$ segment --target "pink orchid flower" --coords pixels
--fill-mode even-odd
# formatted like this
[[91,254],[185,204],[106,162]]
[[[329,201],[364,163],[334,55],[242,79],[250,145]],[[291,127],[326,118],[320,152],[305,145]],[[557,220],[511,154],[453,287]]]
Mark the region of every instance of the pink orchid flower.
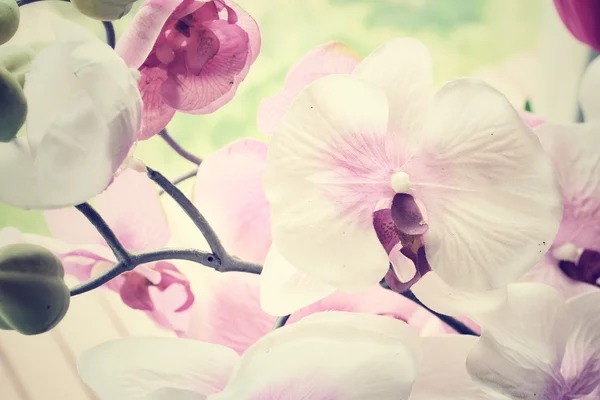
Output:
[[545,150],[553,160],[562,190],[562,199],[564,206],[564,213],[560,228],[550,250],[542,261],[523,278],[527,280],[539,281],[552,285],[567,297],[573,296],[590,290],[596,290],[600,283],[600,156],[597,151],[600,144],[600,97],[597,93],[597,89],[600,85],[600,60],[595,60],[588,68],[582,78],[580,96],[580,102],[586,119],[585,123],[561,124],[544,123],[535,129]]
[[137,139],[144,140],[150,138],[166,126],[177,110],[193,114],[205,114],[213,112],[230,101],[260,52],[260,34],[256,22],[238,6],[229,0],[149,0],[143,4],[129,27],[117,44],[116,50],[131,68],[139,69],[141,76],[139,87],[144,103],[144,120]]
[[[303,400],[396,400],[400,399],[417,400],[445,399],[482,400],[489,398],[471,381],[465,367],[465,358],[478,339],[471,336],[448,335],[439,337],[419,338],[414,330],[401,321],[384,316],[331,311],[309,316],[298,322],[271,332],[253,345],[241,356],[225,346],[178,338],[134,338],[110,341],[83,353],[78,362],[78,370],[82,379],[104,400],[280,400],[284,399]],[[246,319],[247,325],[254,322],[250,319]]]
[[482,336],[468,356],[467,369],[470,374],[492,398],[518,400],[535,399],[546,400],[569,399],[595,400],[600,398],[600,346],[600,321],[597,309],[600,299],[600,291],[582,294],[567,301],[553,288],[539,283],[518,283],[509,285],[507,303],[496,311],[475,317],[482,327]]
[[[538,140],[504,96],[480,80],[456,79],[433,94],[430,52],[416,39],[395,39],[379,47],[349,74],[329,75],[312,82],[297,97],[277,127],[270,143],[264,175],[265,192],[271,206],[272,246],[264,266],[261,288],[264,310],[275,315],[287,314],[328,295],[334,290],[359,291],[380,281],[388,273],[390,261],[402,285],[397,290],[412,288],[421,301],[440,312],[458,315],[466,313],[464,307],[493,307],[502,302],[506,285],[517,280],[545,255],[558,229],[563,209],[551,162]],[[486,299],[472,300],[478,294]]]
[[596,0],[554,0],[555,7],[563,22],[572,35],[580,41],[592,47],[597,51],[600,51],[600,3]]
[[[117,237],[128,250],[135,252],[155,250],[166,245],[170,235],[169,227],[155,188],[145,175],[131,170],[126,170],[117,177],[109,188],[95,198],[95,207],[113,230]],[[177,332],[187,321],[187,315],[183,312],[190,308],[194,301],[188,280],[171,262],[161,261],[153,263],[141,265],[109,282],[105,286],[119,293],[124,303],[134,309],[145,311],[149,317],[159,325]],[[63,243],[59,246],[54,244],[47,247],[57,254],[64,264],[66,273],[84,281],[99,273],[112,267],[117,261],[105,241],[87,219],[74,208],[47,211],[44,215],[55,240]]]
[[[261,185],[268,145],[255,139],[240,139],[207,157],[199,168],[193,197],[195,204],[218,234],[226,249],[242,259],[260,263],[264,262],[271,244],[270,225],[270,208]],[[262,311],[260,296],[260,277],[244,273],[226,273],[218,275],[212,283],[202,289],[202,300],[197,300],[190,314],[190,325],[181,336],[188,337],[225,345],[241,353],[250,345],[269,332],[276,318]],[[345,293],[334,291],[323,299],[294,313],[289,322],[294,322],[310,314],[323,311],[336,310],[388,315],[406,321],[426,335],[454,332],[425,309],[404,297],[376,285],[357,293]],[[244,323],[250,319],[254,322],[250,325]]]

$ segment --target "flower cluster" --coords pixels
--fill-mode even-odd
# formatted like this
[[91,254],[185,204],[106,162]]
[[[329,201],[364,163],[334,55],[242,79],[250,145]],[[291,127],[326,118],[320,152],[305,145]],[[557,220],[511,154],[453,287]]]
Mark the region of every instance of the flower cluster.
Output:
[[[43,210],[52,238],[5,227],[0,232],[0,328],[30,335],[52,330],[68,311],[70,298],[102,286],[118,293],[124,305],[140,311],[178,338],[131,338],[108,342],[82,353],[77,365],[81,377],[103,400],[410,399],[474,399],[600,399],[600,198],[599,107],[600,59],[592,62],[581,80],[580,102],[586,122],[564,125],[515,109],[503,94],[480,79],[456,78],[434,91],[431,55],[419,40],[399,37],[382,44],[364,59],[340,42],[327,42],[311,51],[288,72],[282,91],[261,102],[257,122],[269,141],[241,138],[201,160],[180,147],[165,130],[175,113],[209,114],[231,101],[261,50],[258,24],[230,0],[146,0],[115,47],[104,43],[83,28],[62,19],[55,24],[56,42],[45,46],[17,47],[9,43],[18,28],[19,9],[16,4],[0,2],[0,145],[2,202],[21,208]],[[196,178],[190,199],[176,185],[135,157],[135,144],[160,134],[177,152],[198,165],[186,178]],[[173,199],[203,236],[208,248],[179,248],[163,206],[163,198]],[[584,6],[555,1],[559,13],[579,40],[596,45]],[[132,8],[132,1],[104,2],[76,0],[75,5],[83,14],[104,21],[120,18]],[[215,271],[199,278],[186,262],[201,264]],[[66,273],[82,283],[69,289],[63,281]]]

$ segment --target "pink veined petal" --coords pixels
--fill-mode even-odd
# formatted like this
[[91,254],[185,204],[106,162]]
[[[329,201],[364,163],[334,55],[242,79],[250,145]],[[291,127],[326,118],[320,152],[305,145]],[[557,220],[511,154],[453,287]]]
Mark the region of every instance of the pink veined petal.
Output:
[[345,45],[339,42],[331,41],[316,47],[308,53],[297,63],[291,68],[286,77],[282,91],[262,101],[258,111],[258,125],[260,130],[268,134],[272,134],[280,120],[291,105],[293,100],[306,85],[323,76],[331,74],[347,74],[352,72],[360,62],[360,57]]
[[238,5],[232,1],[226,0],[217,0],[224,4],[229,10],[234,12],[237,20],[235,23],[245,31],[248,35],[249,50],[246,64],[249,65],[253,64],[260,52],[261,46],[261,36],[259,27],[256,21],[245,11]]
[[242,358],[239,366],[223,392],[210,396],[209,400],[276,400],[284,398],[320,400],[407,399],[416,373],[418,342],[415,332],[404,323],[388,317],[338,312],[313,314],[299,322],[279,329],[266,336],[249,349]]
[[381,244],[373,227],[373,214],[380,199],[392,197],[394,192],[389,183],[390,169],[401,162],[386,150],[388,110],[387,100],[382,90],[360,79],[345,75],[331,75],[316,80],[300,94],[280,124],[270,143],[265,171],[265,192],[271,204],[272,231],[274,242],[283,255],[295,268],[312,277],[346,291],[361,290],[379,282],[388,269],[388,256]]
[[600,291],[596,290],[570,299],[567,303],[568,313],[572,321],[564,358],[561,367],[561,372],[570,387],[572,394],[580,396],[587,395],[600,387],[600,319],[597,312],[597,307],[600,301]]
[[172,13],[181,2],[181,0],[147,0],[140,8],[128,28],[123,34],[117,43],[115,50],[125,61],[129,67],[137,69],[142,65],[150,53],[166,21]]
[[571,328],[566,304],[558,292],[546,285],[531,283],[516,283],[508,286],[508,301],[500,308],[487,314],[477,315],[476,320],[482,325],[482,334],[467,359],[467,370],[471,376],[489,394],[497,397],[506,396],[512,399],[527,400],[534,398],[547,399],[561,399],[568,392],[565,383],[560,374],[560,369],[569,332]]
[[595,147],[600,145],[600,137],[598,133],[600,125],[596,123],[557,125],[547,123],[535,130],[545,150],[554,163],[557,178],[561,186],[564,209],[564,214],[558,234],[554,241],[555,246],[571,242],[579,248],[596,250],[600,250],[600,156],[594,151]]
[[144,104],[142,126],[140,131],[137,135],[138,140],[145,140],[150,138],[157,134],[168,125],[175,114],[175,109],[166,104],[163,100],[161,92],[161,86],[167,79],[167,73],[165,69],[157,67],[143,67],[140,72],[141,76],[139,82],[139,87]]
[[594,286],[586,283],[573,280],[568,277],[557,265],[558,261],[546,256],[521,278],[521,281],[526,282],[534,282],[543,283],[553,287],[563,295],[567,299],[589,291],[597,290]]
[[138,337],[109,341],[86,351],[79,357],[77,365],[79,374],[83,381],[92,388],[102,400],[143,400],[151,393],[162,388],[171,388],[196,392],[204,396],[220,391],[224,388],[232,372],[237,365],[239,357],[234,351],[221,346],[180,338],[160,338]]
[[[203,28],[208,31],[206,35],[214,35],[218,41],[218,49],[215,55],[206,62],[199,73],[193,74],[188,70],[184,74],[170,75],[161,88],[161,93],[166,104],[178,110],[185,111],[192,111],[202,109],[229,92],[234,89],[236,79],[240,80],[244,78],[241,73],[246,71],[247,59],[249,49],[248,34],[243,29],[236,25],[229,24],[225,21],[211,21],[203,23]],[[191,47],[186,50],[189,59],[192,55],[198,56],[206,52],[205,43],[201,38],[197,38],[197,44],[198,48],[197,53]],[[202,35],[206,34],[194,30],[192,34]],[[184,60],[175,60],[180,64]]]
[[[151,181],[144,174],[131,170],[126,170],[114,180],[113,184],[105,191],[96,197],[96,208],[126,248],[132,251],[139,252],[151,250],[164,246],[170,238],[170,230],[156,190]],[[46,220],[54,236],[71,243],[92,244],[107,244],[84,216],[75,209],[63,209],[45,212]]]
[[199,167],[193,197],[194,203],[207,219],[220,238],[227,251],[243,259],[259,263],[264,261],[271,244],[270,219],[270,207],[263,190],[262,183],[267,151],[267,144],[253,139],[239,139],[207,157]]
[[410,396],[410,400],[487,400],[491,397],[483,392],[470,377],[465,366],[468,354],[477,342],[477,337],[462,335],[450,335],[442,337],[430,337],[422,339],[422,356],[418,374]]
[[586,122],[592,121],[600,119],[600,97],[596,89],[600,86],[600,59],[595,58],[588,66],[581,79],[580,88],[580,94],[579,99]]
[[562,204],[553,166],[536,137],[504,96],[482,81],[471,79],[459,79],[447,84],[437,93],[424,128],[419,151],[405,168],[415,189],[415,197],[423,202],[428,215],[429,229],[425,235],[427,258],[431,267],[446,283],[460,290],[475,292],[497,289],[515,281],[543,257],[551,245],[559,226],[562,215]]
[[[408,145],[412,145],[420,134],[420,130],[433,92],[433,80],[431,56],[425,45],[416,39],[404,38],[391,40],[381,45],[362,61],[353,73],[353,75],[371,82],[386,91],[389,103],[390,113],[389,130],[399,137],[404,138]],[[395,150],[411,151],[408,147],[404,149],[400,148]]]

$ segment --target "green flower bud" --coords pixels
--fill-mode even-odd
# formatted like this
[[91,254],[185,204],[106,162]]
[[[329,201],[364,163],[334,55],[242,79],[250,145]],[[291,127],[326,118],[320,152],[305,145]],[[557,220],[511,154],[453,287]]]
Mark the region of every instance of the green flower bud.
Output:
[[83,14],[91,18],[103,21],[113,21],[119,19],[128,13],[131,9],[135,0],[71,0],[72,4]]
[[37,54],[34,48],[28,46],[7,45],[0,47],[0,68],[4,68],[14,76],[23,88],[25,78],[25,74],[29,71],[31,63]]
[[0,329],[15,330],[26,335],[33,335],[46,332],[58,324],[67,312],[70,302],[70,292],[63,279],[64,271],[61,261],[48,250],[40,246],[28,244],[15,244],[0,248]]
[[0,0],[0,45],[1,45],[7,42],[13,37],[17,30],[19,25],[20,17],[20,11],[18,6],[15,0]]
[[27,102],[22,88],[16,77],[4,68],[0,67],[0,142],[9,142],[15,138],[19,130],[23,125],[25,121],[27,113]]

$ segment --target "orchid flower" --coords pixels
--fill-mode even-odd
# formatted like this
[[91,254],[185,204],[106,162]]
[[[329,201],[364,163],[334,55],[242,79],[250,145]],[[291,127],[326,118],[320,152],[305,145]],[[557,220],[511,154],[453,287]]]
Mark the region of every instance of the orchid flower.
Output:
[[507,303],[500,309],[477,318],[482,327],[482,335],[467,358],[467,369],[470,374],[492,398],[517,400],[596,399],[600,398],[600,320],[597,309],[600,299],[600,291],[586,293],[565,301],[556,290],[546,285],[535,283],[519,283],[509,285]]
[[4,188],[0,193],[0,201],[23,209],[47,209],[64,207],[84,202],[101,192],[108,186],[118,168],[126,158],[141,124],[142,101],[138,90],[135,75],[112,49],[84,29],[67,21],[55,22],[56,35],[58,42],[43,49],[34,59],[26,76],[24,91],[27,102],[26,137],[18,137],[7,143],[0,143],[0,182]]
[[561,187],[564,213],[558,234],[544,260],[523,277],[527,280],[540,281],[551,285],[568,297],[587,291],[592,290],[600,284],[600,157],[597,152],[600,141],[600,104],[597,89],[600,85],[600,60],[594,60],[583,75],[581,84],[580,101],[586,119],[585,123],[578,123],[558,125],[547,122],[535,129],[544,148],[554,162]]
[[597,51],[600,51],[600,4],[595,0],[554,0],[554,4],[559,15],[565,25],[572,35],[580,41],[592,47]]
[[[169,227],[156,191],[152,184],[145,175],[132,170],[125,170],[106,191],[95,197],[96,207],[123,245],[131,251],[140,252],[157,249],[167,244],[170,234]],[[119,293],[123,302],[131,308],[144,311],[158,325],[177,332],[188,323],[186,310],[190,308],[194,301],[188,280],[171,261],[161,261],[154,263],[141,265],[108,282],[105,286]],[[46,211],[45,216],[53,238],[46,238],[35,235],[22,235],[19,241],[35,243],[43,246],[54,252],[62,261],[66,273],[86,282],[92,277],[113,267],[117,261],[114,255],[104,240],[87,219],[74,208]]]
[[[405,291],[410,286],[421,300],[437,311],[457,314],[466,303],[473,307],[486,307],[498,304],[502,290],[526,272],[546,253],[558,229],[562,211],[560,196],[552,165],[535,136],[504,96],[481,81],[461,78],[447,84],[431,97],[431,65],[428,51],[419,41],[408,39],[397,39],[384,44],[369,56],[349,75],[331,75],[318,79],[302,91],[278,126],[269,145],[264,181],[266,195],[270,203],[273,244],[266,259],[262,276],[263,308],[272,315],[285,315],[331,293],[334,289],[357,291],[379,282],[388,272],[390,260]],[[486,295],[477,302],[461,301],[480,294]]]
[[122,56],[130,67],[139,69],[141,76],[139,86],[144,102],[144,117],[141,130],[138,134],[138,139],[148,139],[163,129],[172,118],[176,110],[193,114],[205,114],[213,112],[230,101],[260,52],[260,34],[256,22],[238,6],[229,0],[148,0],[142,6],[128,29],[117,43],[116,51]]
[[477,339],[473,337],[457,336],[433,337],[419,339],[414,331],[403,322],[389,317],[339,312],[313,314],[299,322],[273,331],[253,345],[240,357],[234,351],[223,346],[184,339],[170,338],[135,338],[108,342],[86,352],[79,358],[78,367],[81,378],[104,400],[169,400],[176,399],[197,400],[304,399],[309,400],[338,399],[407,399],[416,400],[438,398],[464,400],[488,398],[475,387],[465,370],[465,358]]

